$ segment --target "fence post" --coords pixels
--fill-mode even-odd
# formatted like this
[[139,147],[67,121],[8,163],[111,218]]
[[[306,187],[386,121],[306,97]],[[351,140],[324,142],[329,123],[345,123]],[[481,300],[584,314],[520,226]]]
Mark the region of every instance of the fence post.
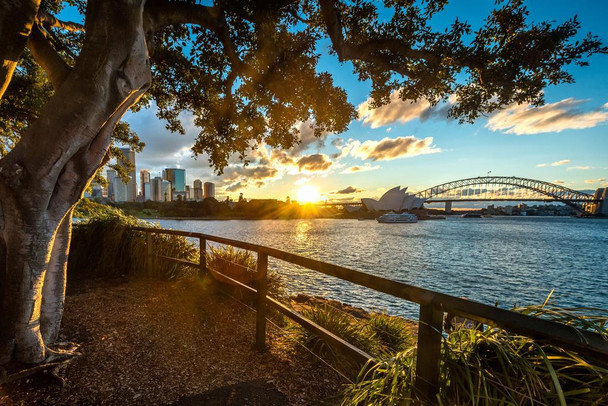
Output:
[[152,257],[153,253],[152,248],[152,235],[149,231],[145,231],[146,235],[146,246],[147,250],[146,261],[146,270],[149,276],[150,275],[152,274],[152,268],[154,261],[153,263]]
[[257,260],[257,271],[256,275],[257,283],[257,298],[256,329],[256,348],[260,351],[265,351],[266,326],[266,311],[265,300],[267,292],[267,276],[268,254],[262,251],[258,251]]
[[204,238],[199,238],[199,253],[200,257],[199,262],[199,277],[201,277],[206,274],[207,269],[206,258],[207,249],[206,239]]
[[439,391],[440,361],[442,336],[443,310],[432,304],[420,305],[417,355],[416,366],[415,391],[419,398],[422,404],[437,404],[436,396]]

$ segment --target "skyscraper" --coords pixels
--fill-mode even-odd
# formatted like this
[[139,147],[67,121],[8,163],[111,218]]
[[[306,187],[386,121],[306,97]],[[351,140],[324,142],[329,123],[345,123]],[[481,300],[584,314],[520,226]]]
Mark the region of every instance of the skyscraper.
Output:
[[106,179],[108,183],[107,196],[110,200],[115,200],[114,183],[117,176],[117,172],[114,170],[108,169],[106,172]]
[[185,169],[173,168],[166,168],[164,172],[165,172],[165,180],[171,182],[173,190],[179,192],[185,192]]
[[211,182],[205,182],[204,185],[204,199],[209,198],[215,198],[215,184]]
[[164,180],[163,179],[161,186],[161,201],[165,202],[169,202],[172,201],[172,186],[171,182]]
[[150,199],[150,196],[146,195],[145,184],[150,182],[150,173],[148,170],[144,169],[140,171],[140,193],[144,198],[144,200],[149,199]]
[[203,199],[202,181],[200,179],[196,179],[193,183],[193,199],[198,201]]
[[126,159],[130,164],[131,168],[129,171],[129,181],[126,188],[126,201],[135,201],[137,196],[137,186],[135,166],[135,152],[128,148],[121,148],[120,150],[124,155]]
[[150,190],[151,200],[156,201],[163,201],[162,194],[162,183],[163,181],[161,177],[156,177],[150,181]]

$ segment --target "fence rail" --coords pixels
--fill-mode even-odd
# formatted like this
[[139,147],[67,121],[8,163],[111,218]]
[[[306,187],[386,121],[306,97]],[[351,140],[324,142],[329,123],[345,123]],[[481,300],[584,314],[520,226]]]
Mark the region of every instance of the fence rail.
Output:
[[[206,234],[154,228],[133,227],[132,230],[146,233],[149,265],[154,257],[197,268],[203,273],[207,271],[206,252],[208,241],[256,252],[258,257],[256,274],[257,290],[225,275],[213,272],[218,279],[238,286],[256,295],[256,348],[265,348],[266,308],[271,307],[328,341],[347,356],[362,364],[371,359],[370,355],[299,314],[267,295],[267,274],[268,258],[271,257],[403,299],[420,305],[418,331],[418,346],[416,366],[417,375],[415,383],[416,392],[431,403],[438,392],[440,356],[444,313],[457,315],[528,337],[540,340],[593,357],[604,362],[608,362],[608,340],[600,334],[539,318],[487,305],[477,302],[433,291],[317,260],[273,248]],[[200,262],[196,263],[174,258],[153,254],[151,234],[167,234],[200,239]]]

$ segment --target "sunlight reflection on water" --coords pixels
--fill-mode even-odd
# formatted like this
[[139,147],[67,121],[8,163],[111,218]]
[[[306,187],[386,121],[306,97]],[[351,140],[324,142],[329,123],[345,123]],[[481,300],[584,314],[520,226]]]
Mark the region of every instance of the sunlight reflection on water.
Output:
[[[265,245],[422,287],[503,307],[541,303],[552,288],[556,291],[555,301],[559,304],[608,308],[608,221],[570,218],[495,217],[479,219],[448,218],[444,221],[424,221],[414,224],[380,224],[374,221],[320,219],[286,220],[232,220],[228,221],[160,220],[162,227],[204,233]],[[384,309],[394,314],[413,316],[417,314],[417,306],[392,297],[280,261],[270,259],[269,268],[285,275],[288,291],[320,295],[370,309]]]

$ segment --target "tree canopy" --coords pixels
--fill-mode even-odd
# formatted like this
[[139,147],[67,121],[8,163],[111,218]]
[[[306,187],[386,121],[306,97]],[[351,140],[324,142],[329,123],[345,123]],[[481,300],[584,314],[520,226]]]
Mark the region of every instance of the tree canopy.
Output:
[[[152,78],[149,90],[132,109],[136,110],[155,102],[159,117],[166,122],[168,130],[183,133],[182,113],[191,112],[200,131],[193,148],[194,155],[207,154],[211,165],[221,172],[233,153],[246,160],[248,149],[263,142],[272,147],[289,148],[298,140],[297,122],[311,123],[316,133],[344,131],[356,114],[344,91],[335,86],[328,72],[320,72],[317,65],[324,39],[330,39],[332,52],[341,61],[351,61],[358,79],[371,81],[371,107],[388,103],[391,92],[397,90],[403,100],[427,99],[433,104],[453,98],[450,115],[462,121],[469,121],[513,103],[543,104],[543,90],[546,86],[574,81],[567,68],[571,64],[586,65],[585,57],[607,50],[595,35],[578,36],[580,24],[576,16],[559,24],[528,21],[528,12],[522,0],[498,1],[496,8],[475,31],[465,19],[457,19],[442,31],[434,30],[429,21],[446,6],[448,0],[387,0],[383,2],[323,0],[280,1],[224,0],[212,2],[147,0],[145,4],[146,17],[155,29],[148,40]],[[85,26],[58,20],[53,16],[67,6],[87,18],[87,3],[81,0],[71,0],[66,2],[42,1],[28,45],[31,50],[22,54],[15,76],[0,104],[0,154],[6,154],[53,94],[52,78],[65,74],[77,63],[86,35]],[[124,122],[113,131],[115,141],[141,148],[143,144]]]

